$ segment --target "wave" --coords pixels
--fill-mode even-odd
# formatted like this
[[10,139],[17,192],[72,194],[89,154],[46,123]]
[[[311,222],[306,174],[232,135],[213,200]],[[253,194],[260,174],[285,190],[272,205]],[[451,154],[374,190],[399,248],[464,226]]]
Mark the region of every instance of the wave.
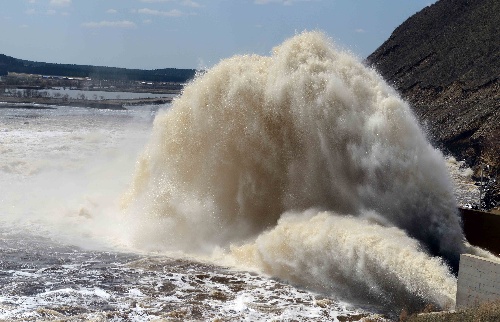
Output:
[[465,250],[463,234],[451,183],[442,154],[429,143],[406,102],[373,70],[345,51],[339,50],[321,31],[299,33],[274,49],[270,56],[242,55],[224,60],[190,83],[168,111],[156,115],[151,140],[138,161],[133,183],[123,198],[123,205],[133,226],[131,232],[136,245],[151,250],[179,250],[190,253],[210,253],[219,248],[224,249],[227,256],[256,268],[260,271],[317,289],[327,290],[342,297],[363,299],[384,305],[414,305],[427,301],[441,307],[453,306],[456,282],[448,267],[457,268],[460,252]]

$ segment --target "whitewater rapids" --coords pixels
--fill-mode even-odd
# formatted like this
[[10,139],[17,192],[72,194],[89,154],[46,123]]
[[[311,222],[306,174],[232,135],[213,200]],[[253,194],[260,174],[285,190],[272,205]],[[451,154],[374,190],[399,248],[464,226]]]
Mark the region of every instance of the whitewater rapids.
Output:
[[406,102],[373,70],[348,53],[338,49],[322,32],[304,32],[276,47],[270,56],[242,55],[224,60],[190,83],[168,111],[157,115],[149,143],[138,161],[134,180],[123,200],[135,246],[150,250],[183,251],[191,255],[208,254],[243,268],[256,270],[309,288],[328,292],[349,301],[382,305],[389,308],[416,307],[430,303],[441,308],[453,308],[457,282],[448,266],[456,269],[460,253],[465,250],[463,234],[450,179],[442,154],[429,143]]

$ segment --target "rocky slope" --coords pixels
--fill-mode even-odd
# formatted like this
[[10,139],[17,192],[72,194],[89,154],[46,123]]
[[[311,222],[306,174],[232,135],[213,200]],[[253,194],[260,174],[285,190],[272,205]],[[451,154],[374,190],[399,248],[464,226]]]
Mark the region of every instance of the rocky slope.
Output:
[[498,199],[499,194],[498,175],[500,164],[500,96],[499,92],[500,60],[500,0],[441,0],[415,14],[394,30],[389,39],[367,58],[368,63],[376,69],[409,101],[422,124],[427,130],[431,141],[446,152],[466,161],[479,176],[481,165],[490,165],[484,168],[484,173],[491,178],[487,201],[494,204]]

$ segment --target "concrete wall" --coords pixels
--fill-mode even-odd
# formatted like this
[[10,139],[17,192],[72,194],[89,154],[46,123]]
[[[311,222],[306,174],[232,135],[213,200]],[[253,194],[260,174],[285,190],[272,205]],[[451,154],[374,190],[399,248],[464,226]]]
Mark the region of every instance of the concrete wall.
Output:
[[464,233],[466,238],[470,244],[486,249],[498,256],[500,255],[500,215],[486,212],[466,209],[459,209],[462,218]]
[[460,257],[456,303],[457,308],[461,308],[474,306],[480,303],[496,300],[500,300],[500,261],[496,261],[472,255],[462,254]]

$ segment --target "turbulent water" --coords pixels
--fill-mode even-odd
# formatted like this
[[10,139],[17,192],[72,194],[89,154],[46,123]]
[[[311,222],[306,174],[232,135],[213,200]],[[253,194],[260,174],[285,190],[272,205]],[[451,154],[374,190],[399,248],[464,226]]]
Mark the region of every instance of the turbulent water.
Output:
[[306,32],[287,40],[266,57],[249,55],[225,59],[189,84],[171,106],[157,112],[145,106],[121,112],[60,107],[56,109],[24,109],[0,108],[0,181],[0,319],[36,320],[66,317],[77,319],[151,320],[159,317],[185,319],[270,319],[319,320],[358,319],[372,311],[396,316],[404,308],[412,310],[431,304],[439,308],[453,308],[457,281],[451,272],[457,267],[459,253],[470,249],[465,245],[452,184],[443,155],[429,144],[406,103],[377,74],[348,53],[338,49],[320,32]]
[[455,267],[462,249],[463,237],[452,188],[442,155],[427,142],[408,106],[378,75],[347,53],[336,50],[322,34],[314,32],[296,36],[275,49],[271,57],[239,56],[223,61],[187,87],[168,113],[156,117],[152,138],[140,161],[126,206],[144,223],[135,232],[138,243],[163,249],[209,252],[215,248],[233,246],[229,255],[267,273],[299,284],[330,291],[355,300],[360,296],[391,305],[422,300],[445,306],[453,304],[455,282],[438,256]]

